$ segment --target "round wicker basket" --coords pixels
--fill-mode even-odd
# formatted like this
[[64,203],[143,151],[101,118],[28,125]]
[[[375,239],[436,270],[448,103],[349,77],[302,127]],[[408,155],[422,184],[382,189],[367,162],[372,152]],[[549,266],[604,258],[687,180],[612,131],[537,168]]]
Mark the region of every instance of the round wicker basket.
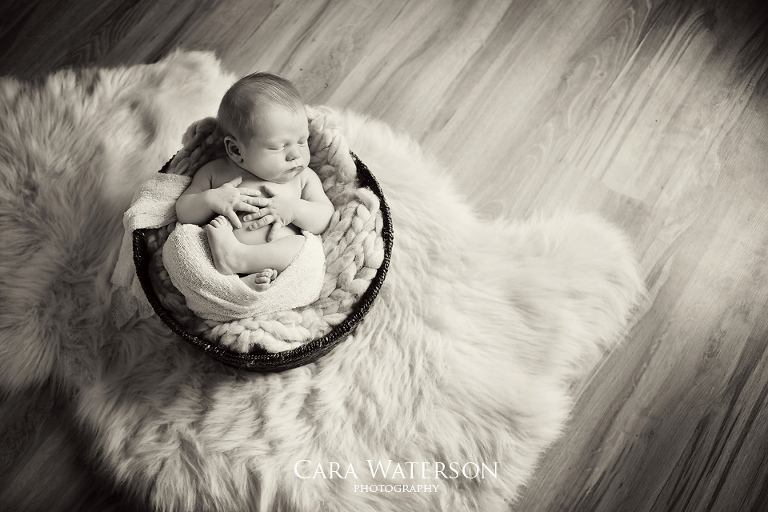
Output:
[[[133,232],[133,252],[136,271],[145,295],[156,313],[171,330],[189,343],[217,361],[242,370],[265,373],[283,371],[310,363],[327,353],[349,336],[370,310],[384,281],[389,268],[393,243],[393,231],[391,214],[378,181],[356,155],[352,154],[357,170],[357,179],[359,186],[370,189],[379,199],[383,225],[381,234],[384,242],[384,258],[368,288],[361,296],[346,319],[337,325],[327,334],[294,349],[275,353],[271,353],[264,350],[250,352],[245,354],[234,352],[190,333],[162,305],[159,298],[152,285],[149,272],[150,254],[145,230],[137,230]],[[169,165],[169,161],[160,172],[165,172]]]

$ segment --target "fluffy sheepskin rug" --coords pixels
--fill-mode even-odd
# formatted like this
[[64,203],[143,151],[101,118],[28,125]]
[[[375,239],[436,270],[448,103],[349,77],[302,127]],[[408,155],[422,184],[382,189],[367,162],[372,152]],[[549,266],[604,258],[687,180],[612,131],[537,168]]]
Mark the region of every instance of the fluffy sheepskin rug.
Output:
[[192,121],[214,113],[219,99],[233,79],[210,53],[175,53],[157,64],[118,69],[61,72],[33,85],[6,78],[0,82],[0,233],[0,384],[10,390],[39,383],[51,376],[77,396],[79,420],[92,437],[95,458],[113,479],[156,509],[180,511],[506,511],[545,448],[558,436],[573,404],[568,385],[585,374],[620,337],[643,286],[626,240],[615,228],[592,216],[564,216],[512,224],[480,222],[438,167],[406,136],[395,134],[385,125],[348,112],[339,115],[350,146],[379,178],[393,213],[396,239],[390,271],[376,304],[354,335],[317,363],[279,374],[263,375],[232,371],[184,345],[156,318],[132,322],[120,332],[111,325],[109,280],[121,238],[121,217],[139,183],[155,172],[179,147],[181,134]]

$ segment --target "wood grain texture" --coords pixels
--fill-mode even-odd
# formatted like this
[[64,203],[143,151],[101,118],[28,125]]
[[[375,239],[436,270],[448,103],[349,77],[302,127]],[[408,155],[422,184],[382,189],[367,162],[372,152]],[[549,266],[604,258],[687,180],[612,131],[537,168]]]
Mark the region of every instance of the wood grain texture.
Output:
[[[215,50],[228,68],[240,75],[258,69],[280,72],[296,82],[308,102],[355,109],[408,132],[445,166],[482,216],[516,219],[564,208],[597,212],[625,228],[635,245],[651,292],[625,341],[574,393],[579,397],[573,417],[560,441],[543,457],[540,468],[515,509],[530,512],[581,511],[768,511],[768,171],[768,9],[759,1],[670,0],[664,1],[600,0],[564,1],[510,0],[364,0],[281,2],[238,0],[76,0],[68,2],[10,0],[0,7],[0,73],[32,78],[68,66],[113,66],[155,61],[174,48]],[[113,490],[82,454],[87,443],[72,421],[66,400],[50,388],[0,397],[0,510],[131,510],[141,508]]]

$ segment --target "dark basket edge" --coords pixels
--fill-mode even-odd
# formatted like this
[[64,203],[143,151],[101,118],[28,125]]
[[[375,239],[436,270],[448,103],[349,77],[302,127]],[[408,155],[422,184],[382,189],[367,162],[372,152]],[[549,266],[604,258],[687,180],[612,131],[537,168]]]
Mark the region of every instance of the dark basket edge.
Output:
[[[350,335],[370,310],[381,288],[389,268],[394,238],[391,213],[380,185],[369,169],[354,153],[349,151],[356,165],[358,183],[362,186],[368,188],[379,198],[383,224],[382,229],[382,236],[384,243],[384,259],[376,275],[347,318],[330,332],[321,338],[317,338],[297,348],[279,353],[256,353],[242,354],[230,351],[187,332],[162,305],[150,281],[149,270],[150,255],[146,243],[146,232],[142,228],[133,232],[133,251],[135,268],[144,293],[156,314],[173,332],[195,347],[214,359],[231,367],[254,372],[266,373],[283,371],[305,365],[314,361],[326,354]],[[172,158],[163,167],[160,172],[166,172]]]

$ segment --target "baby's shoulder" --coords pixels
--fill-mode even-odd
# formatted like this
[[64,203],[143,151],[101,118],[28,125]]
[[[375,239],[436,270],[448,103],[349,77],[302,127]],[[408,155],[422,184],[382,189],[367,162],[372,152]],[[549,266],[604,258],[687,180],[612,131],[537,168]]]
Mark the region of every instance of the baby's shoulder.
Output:
[[323,187],[322,181],[317,173],[307,166],[297,177],[301,182],[301,198],[312,201],[327,201],[327,196]]
[[222,184],[232,180],[237,176],[231,168],[225,158],[219,158],[208,162],[199,168],[196,175],[211,183],[212,188],[216,188]]
[[309,167],[305,167],[296,177],[295,179],[301,183],[302,188],[310,184],[318,183],[321,181],[319,177],[315,171]]

